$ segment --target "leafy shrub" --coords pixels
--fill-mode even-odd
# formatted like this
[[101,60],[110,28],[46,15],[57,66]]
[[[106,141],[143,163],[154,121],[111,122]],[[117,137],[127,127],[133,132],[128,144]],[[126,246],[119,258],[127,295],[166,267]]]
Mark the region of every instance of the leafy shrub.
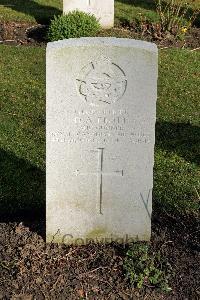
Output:
[[147,245],[143,244],[136,243],[127,251],[126,258],[124,264],[124,268],[126,273],[126,277],[129,279],[130,283],[138,288],[142,288],[144,286],[159,288],[163,291],[168,292],[172,290],[168,285],[168,280],[171,275],[171,266],[161,257],[160,252],[153,255],[149,255],[148,251],[149,249]]
[[54,19],[51,21],[48,33],[48,40],[50,41],[54,41],[71,38],[75,38],[93,36],[97,33],[100,28],[100,25],[94,15],[87,14],[83,12],[78,11],[74,11],[65,15],[59,16],[54,16]]

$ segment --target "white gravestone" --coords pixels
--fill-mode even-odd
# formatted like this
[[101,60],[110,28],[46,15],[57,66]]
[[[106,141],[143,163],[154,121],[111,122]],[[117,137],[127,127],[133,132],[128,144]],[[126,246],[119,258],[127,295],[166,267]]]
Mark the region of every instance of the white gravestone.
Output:
[[98,20],[103,28],[110,28],[114,26],[114,0],[108,0],[104,1],[100,0],[63,0],[63,10],[64,14],[76,10],[82,11],[87,13],[95,15]]
[[105,242],[115,241],[128,242],[134,240],[149,240],[151,235],[151,222],[154,152],[157,86],[157,48],[155,44],[128,39],[105,38],[83,38],[72,39],[49,43],[47,49],[47,241],[63,242],[69,244],[86,243],[90,240]]

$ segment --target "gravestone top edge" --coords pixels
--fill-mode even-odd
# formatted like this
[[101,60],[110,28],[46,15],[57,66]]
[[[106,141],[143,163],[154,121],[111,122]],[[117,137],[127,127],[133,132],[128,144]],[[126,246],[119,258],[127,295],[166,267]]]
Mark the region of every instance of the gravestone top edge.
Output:
[[115,46],[127,48],[134,48],[143,49],[152,52],[157,53],[158,51],[157,45],[153,43],[139,40],[125,38],[105,37],[84,37],[80,38],[74,38],[61,40],[53,42],[49,42],[47,45],[47,51],[50,50],[61,48],[70,47],[77,47],[96,46]]

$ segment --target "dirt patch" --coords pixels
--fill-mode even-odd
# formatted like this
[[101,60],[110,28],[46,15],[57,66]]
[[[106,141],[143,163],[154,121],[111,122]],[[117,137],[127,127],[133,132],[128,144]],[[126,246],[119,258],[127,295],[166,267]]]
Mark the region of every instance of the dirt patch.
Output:
[[184,37],[184,38],[180,36],[176,36],[176,31],[172,34],[168,32],[163,33],[160,28],[159,24],[146,23],[140,25],[140,27],[137,23],[133,22],[122,24],[121,23],[122,28],[123,28],[128,31],[130,35],[133,35],[135,39],[136,38],[156,43],[159,47],[165,47],[186,48],[190,48],[195,49],[200,47],[200,28],[195,27],[191,27],[186,33]]
[[11,45],[21,45],[44,46],[47,42],[46,34],[47,32],[48,26],[46,25],[31,25],[26,23],[6,22],[2,22],[4,23],[0,23],[0,42],[4,44]]
[[[124,38],[130,38],[139,39],[155,43],[161,48],[169,47],[184,48],[196,49],[200,48],[200,28],[191,28],[186,35],[184,40],[175,39],[174,36],[169,34],[164,37],[160,38],[157,34],[153,33],[151,28],[148,28],[142,31],[138,31],[138,26],[134,24],[122,24],[120,27],[109,30],[102,30],[99,34],[99,36],[112,36]],[[47,42],[47,37],[48,25],[35,25],[31,26],[30,24],[22,23],[11,22],[7,23],[0,23],[0,43],[11,45],[22,45],[29,46],[27,45],[38,46],[45,46]]]
[[150,245],[153,252],[160,250],[162,254],[168,261],[172,265],[174,274],[171,279],[170,284],[173,290],[170,294],[164,294],[149,287],[139,290],[131,286],[124,275],[123,265],[125,254],[127,249],[122,246],[117,244],[103,245],[92,244],[85,246],[70,247],[65,245],[49,244],[45,244],[44,239],[36,233],[21,224],[12,223],[8,224],[0,224],[0,299],[31,299],[124,299],[200,299],[200,290],[199,286],[200,278],[200,252],[199,235],[200,225],[196,219],[189,218],[180,220],[170,217],[164,217],[154,218],[152,238]]

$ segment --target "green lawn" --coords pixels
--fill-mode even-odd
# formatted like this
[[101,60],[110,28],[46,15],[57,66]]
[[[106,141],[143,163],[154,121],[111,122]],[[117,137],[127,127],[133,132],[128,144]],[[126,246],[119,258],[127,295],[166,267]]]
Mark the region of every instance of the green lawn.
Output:
[[0,0],[0,21],[24,22],[33,23],[48,23],[49,21],[53,16],[53,15],[57,15],[62,13],[62,0],[6,0]]
[[[45,48],[15,47],[0,45],[0,52],[0,100],[0,149],[0,175],[1,179],[0,196],[0,215],[37,213],[44,212],[45,202]],[[168,50],[160,51],[157,115],[155,164],[154,177],[154,209],[176,213],[197,214],[199,206],[199,202],[195,188],[200,191],[200,173],[199,169],[200,163],[200,104],[199,100],[200,86],[200,78],[198,72],[200,53],[186,50]]]
[[37,48],[22,48],[0,46],[0,71],[1,75],[0,80],[0,121],[0,179],[0,215],[20,213],[26,215],[28,211],[35,210],[43,212],[45,200],[45,49]]
[[149,20],[153,22],[154,21],[158,20],[158,17],[156,11],[156,6],[154,1],[152,0],[119,0],[115,1],[115,21],[117,25],[120,22],[135,20],[140,20],[142,16],[144,16]]
[[183,50],[164,50],[160,52],[159,78],[158,87],[157,118],[156,137],[155,171],[154,174],[155,200],[161,205],[167,205],[166,210],[170,208],[175,210],[198,211],[200,202],[194,189],[200,190],[200,103],[199,99],[200,87],[199,67],[200,53]]

